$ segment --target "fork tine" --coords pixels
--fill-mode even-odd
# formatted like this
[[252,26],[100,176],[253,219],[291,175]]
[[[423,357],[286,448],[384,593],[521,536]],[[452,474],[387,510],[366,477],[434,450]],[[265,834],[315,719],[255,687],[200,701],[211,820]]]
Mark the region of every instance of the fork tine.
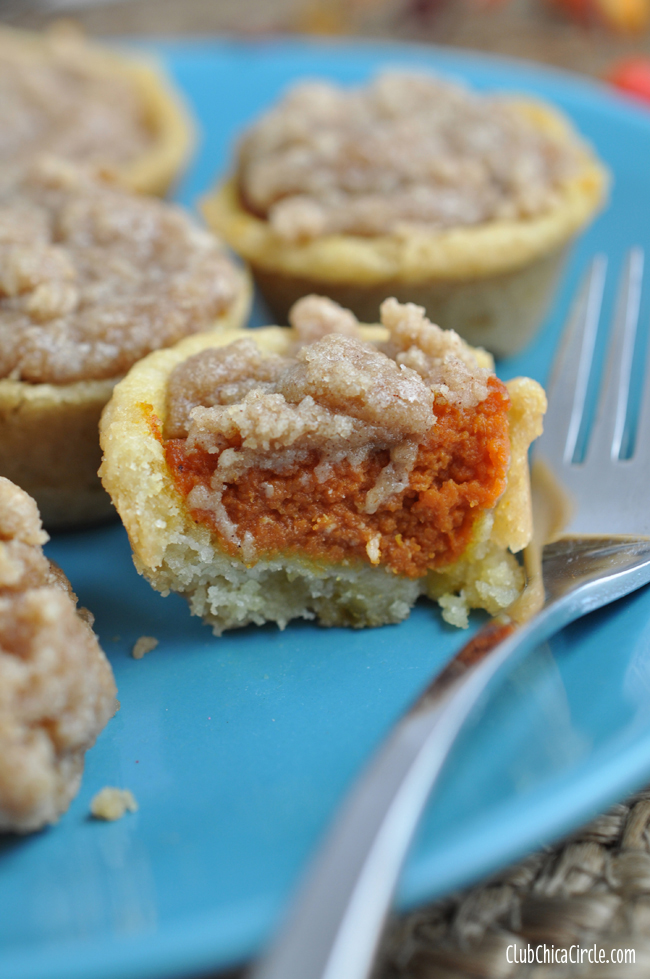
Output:
[[634,457],[646,460],[650,460],[650,344],[647,351],[644,376],[644,384],[638,418],[636,436]]
[[607,258],[603,255],[597,255],[592,261],[583,281],[570,315],[569,325],[565,332],[547,389],[549,406],[544,425],[544,432],[538,442],[536,451],[558,466],[565,462],[571,462],[574,454],[583,414],[601,309],[607,265]]
[[593,462],[600,466],[605,459],[617,460],[620,455],[625,426],[629,396],[630,382],[639,313],[644,260],[644,254],[642,248],[634,248],[628,253],[622,275],[613,329],[608,351],[608,359],[605,380],[598,407],[597,415],[586,456],[586,464]]

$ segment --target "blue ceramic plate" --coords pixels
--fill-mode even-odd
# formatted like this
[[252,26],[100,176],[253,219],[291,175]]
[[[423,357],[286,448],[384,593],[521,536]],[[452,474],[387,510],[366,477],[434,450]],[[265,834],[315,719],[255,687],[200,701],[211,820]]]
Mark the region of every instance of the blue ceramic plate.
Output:
[[[323,630],[308,624],[244,630],[216,641],[178,597],[160,598],[134,571],[125,535],[117,525],[53,539],[48,553],[64,567],[83,603],[95,612],[98,631],[115,669],[122,707],[90,754],[80,795],[57,826],[26,839],[4,838],[0,843],[0,977],[9,979],[162,979],[230,965],[257,951],[275,927],[298,875],[351,781],[396,717],[466,636],[445,626],[432,606],[421,604],[406,623],[372,631]],[[569,628],[495,686],[488,700],[467,725],[430,807],[401,884],[399,902],[404,908],[465,884],[563,833],[650,778],[650,592],[646,589]],[[438,70],[484,89],[519,90],[542,96],[563,106],[616,175],[611,205],[576,248],[555,310],[539,340],[517,359],[500,365],[504,377],[526,372],[544,382],[572,290],[590,255],[602,249],[611,257],[608,309],[624,251],[632,242],[650,248],[650,114],[587,81],[529,65],[424,48],[275,41],[209,42],[154,45],[194,107],[203,134],[198,154],[178,197],[191,205],[225,167],[238,131],[299,76],[324,76],[346,83],[361,82],[383,64]],[[89,799],[105,784],[131,788],[140,803],[139,812],[113,825],[88,820]],[[161,645],[139,662],[129,656],[137,636],[157,635]],[[642,314],[648,323],[650,290],[645,291]]]

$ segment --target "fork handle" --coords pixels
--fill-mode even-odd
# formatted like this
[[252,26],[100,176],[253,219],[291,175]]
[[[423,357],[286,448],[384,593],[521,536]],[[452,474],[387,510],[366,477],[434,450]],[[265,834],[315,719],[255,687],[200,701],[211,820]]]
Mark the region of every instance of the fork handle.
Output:
[[[553,576],[552,560],[545,555],[544,571],[554,583],[553,593],[538,616],[493,647],[489,637],[477,657],[477,637],[464,647],[439,677],[395,727],[349,795],[298,894],[287,923],[270,953],[252,972],[249,979],[367,979],[402,865],[429,795],[462,726],[494,675],[508,661],[514,661],[574,619],[631,591],[650,579],[650,540],[630,552],[604,555],[612,572],[605,578],[593,579],[604,563],[601,553],[590,575]],[[567,560],[560,555],[558,566]]]

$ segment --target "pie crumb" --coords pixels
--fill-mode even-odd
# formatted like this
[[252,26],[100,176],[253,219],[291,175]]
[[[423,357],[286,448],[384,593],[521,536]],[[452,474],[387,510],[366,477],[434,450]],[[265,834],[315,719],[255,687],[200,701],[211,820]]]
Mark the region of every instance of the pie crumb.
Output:
[[127,811],[136,812],[139,806],[130,790],[107,786],[98,792],[91,801],[90,808],[92,815],[97,819],[112,821],[122,818]]
[[142,659],[146,653],[150,652],[158,646],[159,642],[155,637],[147,636],[140,636],[133,646],[132,655],[134,659]]

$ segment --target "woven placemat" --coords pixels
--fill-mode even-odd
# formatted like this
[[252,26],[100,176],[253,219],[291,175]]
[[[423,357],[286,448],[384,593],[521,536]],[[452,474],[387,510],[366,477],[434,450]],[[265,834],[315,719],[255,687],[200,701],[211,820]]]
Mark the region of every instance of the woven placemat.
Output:
[[565,841],[531,856],[488,881],[393,921],[387,931],[374,979],[563,979],[577,976],[592,979],[637,979],[650,976],[650,788],[619,804]]
[[[458,892],[412,913],[390,920],[372,979],[592,979],[648,979],[650,975],[650,788],[613,808],[561,843],[536,853],[480,885]],[[209,979],[246,979],[241,970]]]

